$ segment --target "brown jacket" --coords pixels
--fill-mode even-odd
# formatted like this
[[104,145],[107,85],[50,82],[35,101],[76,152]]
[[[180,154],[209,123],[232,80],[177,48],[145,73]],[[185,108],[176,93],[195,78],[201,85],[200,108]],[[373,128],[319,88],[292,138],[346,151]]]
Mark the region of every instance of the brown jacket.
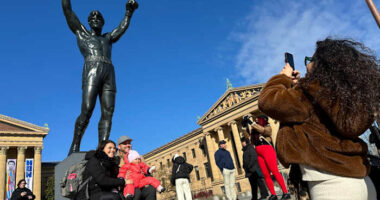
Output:
[[[291,163],[303,164],[341,176],[360,178],[367,176],[369,172],[369,164],[366,157],[367,153],[367,144],[358,137],[370,126],[373,121],[372,115],[364,111],[357,113],[343,113],[336,102],[331,102],[327,99],[318,99],[318,95],[323,91],[317,82],[310,85],[308,91],[304,91],[298,88],[293,86],[292,80],[288,77],[284,75],[276,75],[269,80],[262,91],[259,98],[259,109],[269,116],[280,121],[281,123],[276,142],[277,153],[280,161],[287,168]],[[315,101],[314,105],[310,102]]]
[[[264,127],[261,126],[257,124],[252,125],[252,129],[253,129],[257,130],[260,134],[260,135],[264,137],[266,141],[271,142],[272,142],[272,137],[271,139],[272,134],[272,130],[270,125],[268,122],[268,125]],[[243,129],[243,131],[244,137],[249,138],[250,138],[252,144],[254,144],[253,139],[249,133],[248,133],[246,129]]]
[[271,139],[272,134],[272,130],[270,124],[268,123],[269,124],[264,127],[263,127],[257,124],[256,125],[255,124],[253,128],[257,130],[260,134],[260,135],[264,137],[266,141],[271,142],[272,142],[272,137]]

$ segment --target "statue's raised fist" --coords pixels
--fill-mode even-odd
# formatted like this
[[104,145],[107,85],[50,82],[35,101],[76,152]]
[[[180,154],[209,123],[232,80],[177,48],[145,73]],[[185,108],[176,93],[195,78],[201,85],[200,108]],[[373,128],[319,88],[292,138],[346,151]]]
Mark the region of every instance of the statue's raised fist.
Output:
[[134,0],[128,0],[127,4],[126,5],[126,9],[133,12],[135,10],[138,8],[138,3]]

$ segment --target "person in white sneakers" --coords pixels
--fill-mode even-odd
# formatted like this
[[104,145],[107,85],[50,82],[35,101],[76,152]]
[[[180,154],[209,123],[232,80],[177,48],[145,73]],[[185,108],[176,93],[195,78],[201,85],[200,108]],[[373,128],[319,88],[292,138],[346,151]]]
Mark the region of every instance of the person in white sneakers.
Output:
[[185,161],[184,157],[180,156],[177,154],[175,154],[172,160],[173,164],[171,181],[172,185],[176,186],[176,190],[177,198],[179,200],[192,200],[192,197],[189,183],[190,177],[189,175],[193,169],[193,165],[190,164]]
[[216,164],[220,170],[223,176],[223,178],[225,189],[225,193],[228,200],[236,200],[237,198],[235,187],[236,177],[235,167],[230,153],[227,149],[227,145],[225,140],[221,140],[217,143],[219,144],[219,149],[216,151],[214,155]]

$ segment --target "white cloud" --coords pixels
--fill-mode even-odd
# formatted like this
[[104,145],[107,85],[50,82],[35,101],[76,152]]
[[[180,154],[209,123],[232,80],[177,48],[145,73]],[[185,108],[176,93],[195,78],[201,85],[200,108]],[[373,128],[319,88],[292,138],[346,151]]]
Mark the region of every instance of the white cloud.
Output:
[[247,84],[262,82],[266,82],[270,77],[280,72],[284,64],[284,52],[288,51],[294,55],[296,68],[304,75],[305,69],[303,62],[304,56],[312,56],[315,49],[315,42],[329,36],[343,38],[351,38],[362,42],[374,50],[379,52],[380,43],[379,30],[367,6],[364,1],[337,1],[339,0],[309,1],[304,0],[289,2],[289,0],[267,0],[263,1],[256,1],[249,15],[238,26],[231,36],[237,39],[241,45],[240,49],[237,53],[236,58],[236,67],[239,75],[243,77]]

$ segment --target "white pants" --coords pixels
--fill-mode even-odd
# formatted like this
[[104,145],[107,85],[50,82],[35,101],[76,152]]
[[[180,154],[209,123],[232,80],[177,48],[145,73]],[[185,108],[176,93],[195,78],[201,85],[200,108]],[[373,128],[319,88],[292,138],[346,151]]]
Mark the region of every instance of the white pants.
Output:
[[223,168],[223,174],[225,190],[226,195],[228,200],[236,200],[237,195],[236,197],[235,186],[235,169],[230,170],[228,169]]
[[376,191],[374,186],[372,182],[369,177],[361,178],[363,179],[344,177],[340,177],[322,181],[308,181],[308,183],[310,194],[312,200],[376,200]]
[[192,200],[191,189],[190,191],[189,180],[186,178],[180,178],[175,180],[176,189],[177,199],[180,200]]

